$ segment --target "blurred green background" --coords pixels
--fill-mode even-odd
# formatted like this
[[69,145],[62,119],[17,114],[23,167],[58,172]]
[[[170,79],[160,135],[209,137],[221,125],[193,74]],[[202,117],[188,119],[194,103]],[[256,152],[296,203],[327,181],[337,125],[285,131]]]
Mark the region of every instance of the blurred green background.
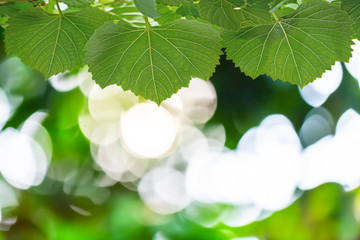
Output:
[[[41,125],[38,135],[32,135],[51,161],[47,163],[44,175],[37,183],[24,186],[10,181],[8,177],[0,176],[0,204],[1,210],[0,239],[18,240],[16,239],[33,240],[50,239],[54,240],[103,239],[159,240],[174,239],[205,240],[230,239],[323,240],[340,239],[345,240],[360,239],[360,191],[356,184],[348,189],[338,183],[324,183],[310,190],[296,188],[294,197],[289,206],[262,214],[242,225],[232,226],[221,221],[223,213],[235,206],[225,202],[207,202],[191,201],[171,214],[161,214],[144,203],[137,190],[137,186],[143,176],[152,169],[172,161],[169,158],[177,153],[176,148],[164,157],[151,157],[141,161],[147,161],[147,166],[143,173],[129,181],[122,180],[116,181],[95,164],[92,143],[79,126],[79,117],[89,113],[89,95],[84,94],[85,84],[81,90],[76,83],[67,80],[80,75],[83,70],[79,69],[62,77],[58,85],[45,80],[43,76],[15,57],[6,57],[1,35],[0,52],[0,100],[4,106],[5,97],[9,106],[8,117],[0,109],[0,135],[8,129],[24,129],[24,122],[34,121]],[[215,88],[217,97],[216,111],[209,121],[192,123],[194,126],[204,132],[213,126],[223,126],[226,134],[225,145],[229,151],[236,151],[239,140],[250,128],[258,126],[264,118],[272,114],[282,114],[290,120],[299,136],[304,149],[323,137],[335,134],[335,126],[342,114],[349,108],[360,112],[360,99],[359,82],[349,72],[344,64],[340,65],[343,71],[341,84],[317,110],[330,117],[328,124],[331,130],[316,132],[310,136],[301,134],[304,121],[315,108],[305,102],[297,87],[280,81],[274,81],[265,76],[253,80],[241,73],[223,54],[214,74],[210,80]],[[5,164],[13,158],[5,148],[8,138],[3,137],[0,147],[0,164]],[[20,142],[11,142],[14,147],[11,151],[21,151]],[[353,151],[349,157],[360,160],[360,152]],[[187,172],[183,162],[175,166],[181,172]],[[196,214],[189,213],[192,208],[196,208]],[[354,169],[360,175],[360,169]],[[33,116],[41,111],[40,116]],[[2,34],[4,29],[0,28]],[[243,215],[247,214],[245,209]]]

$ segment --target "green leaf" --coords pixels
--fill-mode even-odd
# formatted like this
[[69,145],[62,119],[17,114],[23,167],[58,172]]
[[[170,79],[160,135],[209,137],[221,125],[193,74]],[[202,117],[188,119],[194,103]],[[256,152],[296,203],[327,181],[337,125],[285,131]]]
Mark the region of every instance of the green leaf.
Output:
[[278,9],[275,11],[274,12],[278,18],[281,18],[285,16],[290,14],[300,6],[298,4],[294,4],[290,3],[292,4],[283,5]]
[[355,22],[354,26],[353,24],[353,29],[354,29],[356,33],[355,37],[360,40],[360,0],[342,0],[342,2],[341,6],[342,10],[346,11]]
[[[270,2],[269,1],[269,5],[272,11],[274,11],[285,5],[291,3],[289,4],[294,3],[298,3],[298,0],[275,0]],[[301,2],[300,0],[299,2]]]
[[319,77],[337,61],[347,62],[351,56],[351,37],[353,34],[351,27],[352,21],[348,15],[337,7],[325,2],[309,2],[301,4],[296,11],[273,24],[245,28],[238,32],[228,31],[224,31],[222,35],[224,40],[223,43],[226,48],[227,56],[234,61],[235,65],[240,67],[243,72],[253,78],[263,74],[267,74],[274,79],[280,79],[302,87]]
[[207,81],[212,74],[217,63],[221,52],[220,37],[217,31],[207,24],[191,20],[180,19],[161,26],[144,29],[140,29],[129,26],[120,22],[117,25],[112,22],[108,22],[96,30],[94,34],[89,41],[85,48],[87,52],[85,61],[89,66],[89,70],[93,73],[93,78],[102,88],[114,84],[120,85],[125,90],[130,90],[136,94],[148,99],[152,100],[159,104],[181,88],[187,86],[192,77],[199,77]]
[[156,5],[156,0],[134,0],[134,2],[139,11],[144,14],[144,15],[152,18],[156,18],[162,16],[157,12]]
[[193,0],[156,0],[157,3],[171,6],[179,6],[183,4],[187,4],[192,3],[195,1]]
[[155,21],[162,25],[168,23],[177,19],[180,19],[182,16],[172,11],[166,6],[162,4],[159,4],[157,7],[158,12],[162,15],[154,20],[157,20]]
[[70,6],[77,7],[79,8],[84,7],[90,5],[94,3],[94,0],[59,0],[62,2]]
[[5,25],[9,18],[9,17],[6,16],[4,17],[0,15],[0,25],[2,28],[4,24]]
[[199,7],[199,12],[203,19],[209,21],[209,22],[224,28],[233,30],[237,30],[242,27],[258,25],[262,25],[271,22],[271,16],[269,12],[269,8],[267,4],[259,3],[244,7],[246,6],[244,0],[200,0]]
[[332,4],[339,6],[341,6],[342,2],[342,0],[332,0],[331,3]]
[[115,7],[111,12],[115,14],[122,20],[135,27],[145,27],[145,21],[143,16],[136,7],[133,3],[124,3],[120,5]]
[[17,55],[20,59],[39,71],[44,74],[46,78],[64,71],[83,65],[84,54],[83,49],[86,43],[96,28],[100,27],[105,21],[111,20],[112,16],[97,9],[91,8],[86,8],[80,11],[61,15],[50,14],[38,8],[31,8],[17,14],[8,21],[9,25],[5,32],[5,45],[8,55]]
[[[281,18],[291,13],[298,8],[301,3],[300,2],[305,0],[297,1],[299,0],[278,0],[271,2],[269,5],[271,10],[270,11],[270,12],[274,12],[278,18]],[[317,0],[313,0],[311,1],[315,1]]]
[[11,17],[15,15],[20,11],[27,9],[25,8],[33,7],[34,5],[30,3],[23,3],[19,4],[12,4],[0,5],[0,14]]
[[180,6],[176,11],[176,13],[182,16],[186,17],[190,16],[194,18],[200,18],[200,14],[198,8],[198,4],[187,4]]

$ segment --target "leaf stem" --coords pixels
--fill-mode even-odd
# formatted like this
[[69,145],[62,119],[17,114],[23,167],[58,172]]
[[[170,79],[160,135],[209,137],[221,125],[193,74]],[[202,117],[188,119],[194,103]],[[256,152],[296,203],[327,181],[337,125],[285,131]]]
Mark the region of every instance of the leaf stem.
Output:
[[273,12],[271,13],[274,18],[276,22],[279,22],[279,20],[275,13]]
[[58,10],[60,15],[62,15],[62,12],[59,5],[58,0],[55,0],[56,4]]
[[279,9],[286,1],[284,0],[282,1],[276,5],[273,9],[270,10],[270,13],[272,13]]
[[149,30],[151,25],[150,25],[148,17],[144,15],[144,19],[146,24],[146,29]]

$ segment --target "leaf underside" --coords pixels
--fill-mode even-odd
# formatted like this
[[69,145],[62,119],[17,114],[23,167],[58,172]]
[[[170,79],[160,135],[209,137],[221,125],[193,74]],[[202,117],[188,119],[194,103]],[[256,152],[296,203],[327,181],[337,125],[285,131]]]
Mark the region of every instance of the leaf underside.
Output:
[[355,23],[353,26],[353,28],[356,33],[355,37],[360,40],[360,0],[342,0],[341,4],[341,8],[349,14],[355,22]]
[[90,39],[85,48],[87,52],[85,61],[89,65],[89,69],[93,75],[93,79],[103,88],[110,85],[115,84],[122,86],[124,90],[130,90],[136,94],[154,101],[159,104],[181,88],[187,86],[192,77],[199,77],[207,81],[212,74],[217,63],[221,49],[219,33],[209,25],[191,20],[185,20],[181,19],[161,26],[147,29],[141,29],[132,27],[122,23],[115,24],[112,22],[108,22],[98,29]]
[[146,16],[153,18],[156,18],[161,16],[158,12],[156,8],[156,0],[134,0],[134,3],[138,10]]
[[90,5],[94,3],[94,0],[59,0],[62,2],[68,5],[75,7],[80,7],[78,8],[84,7]]
[[259,3],[248,6],[245,6],[244,0],[200,0],[199,7],[199,12],[203,19],[221,27],[232,30],[238,30],[242,27],[260,25],[271,23],[271,16],[269,12],[269,8],[267,4]]
[[187,4],[192,3],[195,1],[193,0],[156,0],[157,3],[171,6],[179,6],[183,4]]
[[15,15],[20,11],[27,9],[25,8],[33,7],[33,5],[32,3],[28,3],[24,2],[26,3],[16,4],[0,5],[0,15],[3,15],[11,17]]
[[22,61],[27,63],[32,67],[44,74],[46,78],[73,68],[83,66],[83,60],[85,55],[83,49],[86,43],[95,30],[107,21],[113,18],[106,13],[94,8],[86,8],[80,11],[61,15],[50,14],[38,8],[31,8],[21,12],[14,17],[10,18],[8,27],[5,32],[5,45],[8,55],[17,55]]
[[133,26],[140,27],[145,27],[145,21],[143,16],[136,7],[133,3],[124,3],[118,7],[115,8],[110,12],[114,14],[123,21],[124,21]]
[[253,78],[263,74],[267,74],[274,79],[280,79],[302,87],[319,77],[337,61],[347,62],[351,56],[351,48],[353,31],[351,27],[352,21],[348,15],[337,7],[322,1],[317,2],[307,2],[300,5],[298,9],[281,20],[277,21],[270,25],[257,26],[245,28],[237,32],[227,30],[222,33],[223,43],[226,48],[227,55],[244,73]]

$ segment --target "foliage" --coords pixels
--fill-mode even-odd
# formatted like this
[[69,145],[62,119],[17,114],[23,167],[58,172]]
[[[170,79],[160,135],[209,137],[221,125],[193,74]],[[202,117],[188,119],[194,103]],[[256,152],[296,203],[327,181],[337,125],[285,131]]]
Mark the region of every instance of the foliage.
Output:
[[83,65],[83,60],[85,55],[83,49],[95,30],[107,21],[111,19],[111,16],[95,8],[86,8],[79,11],[66,14],[50,14],[38,8],[29,8],[10,18],[5,37],[6,47],[8,54],[18,55],[22,60],[41,72],[48,78],[51,76]]
[[269,5],[260,3],[257,4],[246,6],[245,2],[241,0],[239,1],[234,1],[202,0],[199,5],[199,10],[202,17],[209,22],[227,29],[234,30],[238,30],[249,26],[253,26],[264,25],[272,22],[271,16],[269,10]]
[[[79,129],[79,120],[90,100],[85,94],[88,85],[62,92],[44,79],[70,69],[63,81],[71,85],[71,76],[78,76],[81,67],[87,63],[94,79],[102,88],[114,83],[159,103],[187,85],[192,77],[211,78],[218,97],[216,113],[210,122],[198,128],[220,124],[225,126],[227,147],[235,149],[242,135],[270,113],[281,113],[288,117],[300,133],[310,108],[300,97],[297,87],[278,81],[273,82],[270,77],[303,86],[318,77],[336,61],[347,61],[351,54],[351,38],[359,38],[360,0],[324,1],[316,0],[159,0],[155,1],[143,0],[58,0],[70,7],[60,12],[56,10],[57,1],[0,1],[0,136],[8,129],[21,129],[34,113],[47,112],[48,116],[39,129],[46,129],[52,142],[43,149],[52,152],[51,165],[43,183],[24,191],[12,188],[18,201],[15,206],[7,206],[6,192],[2,188],[5,183],[2,172],[0,178],[0,239],[25,239],[30,240],[55,239],[182,239],[226,240],[254,236],[260,239],[339,240],[359,239],[360,189],[347,192],[338,184],[328,183],[309,191],[299,191],[291,205],[275,213],[263,212],[260,218],[245,226],[233,227],[217,221],[233,211],[234,206],[222,203],[191,206],[173,215],[160,215],[151,211],[133,190],[135,182],[111,182],[93,159],[97,153]],[[344,68],[344,79],[339,88],[323,105],[336,120],[349,106],[360,112],[359,85]],[[173,164],[174,159],[182,156],[173,156],[168,159],[150,159],[148,164]],[[230,185],[213,185],[210,191],[230,189]],[[3,108],[11,102],[8,120]],[[7,55],[15,55],[20,58],[5,56],[3,37],[5,37]],[[335,128],[329,124],[316,129],[328,128],[334,134]],[[12,146],[16,150],[21,149],[20,141]],[[173,167],[181,169],[185,167],[182,162]],[[110,110],[106,108],[101,113],[108,116]],[[244,184],[240,182],[238,188],[231,189],[235,193]],[[0,155],[1,162],[11,157]],[[118,102],[113,101],[115,108],[121,108]],[[202,112],[199,102],[196,111]],[[101,126],[109,123],[102,119]],[[345,162],[347,155],[338,160]],[[262,177],[256,170],[253,175]],[[269,187],[268,193],[276,195]],[[97,134],[105,132],[102,127]],[[20,165],[13,169],[20,171]],[[176,180],[170,187],[176,187]],[[235,213],[242,217],[240,210]],[[10,231],[1,231],[11,227]]]
[[[136,94],[155,101],[159,103],[168,98],[176,91],[181,88],[188,85],[192,76],[208,79],[214,70],[216,64],[218,63],[217,58],[220,53],[220,38],[215,29],[213,29],[206,24],[191,20],[177,20],[159,27],[141,29],[137,29],[121,23],[114,24],[113,22],[109,22],[98,28],[86,46],[87,56],[86,61],[89,65],[89,70],[93,73],[93,77],[102,88],[112,84],[117,84],[121,86],[126,90],[131,90]],[[126,58],[130,53],[133,58]],[[163,82],[161,79],[167,79]]]
[[[94,80],[103,87],[113,84],[117,84],[159,104],[183,87],[187,85],[192,77],[199,77],[207,81],[213,72],[222,48],[226,48],[229,58],[247,75],[255,78],[262,74],[303,87],[319,77],[337,61],[347,62],[351,54],[352,36],[359,37],[359,29],[358,25],[360,0],[346,0],[328,2],[324,0],[289,0],[285,1],[273,0],[201,0],[197,3],[190,0],[134,0],[135,8],[128,8],[131,1],[86,1],[61,0],[70,7],[63,12],[54,10],[51,6],[58,5],[58,1],[50,0],[46,7],[41,1],[32,1],[33,4],[19,2],[16,6],[13,1],[0,7],[1,21],[6,28],[5,35],[6,50],[9,55],[17,55],[22,60],[48,77],[89,63]],[[140,11],[144,16],[143,24],[132,24],[134,13],[139,17]],[[219,44],[219,33],[224,40]],[[191,20],[176,20],[183,17]]]
[[76,7],[84,7],[90,5],[94,3],[94,0],[64,0],[60,1],[68,5]]
[[135,5],[139,10],[141,12],[145,15],[149,17],[156,18],[162,16],[157,12],[156,7],[156,0],[134,0]]
[[[285,80],[303,87],[314,79],[321,77],[324,69],[329,69],[334,64],[333,59],[340,61],[347,61],[351,56],[351,38],[352,30],[350,26],[352,22],[345,13],[338,11],[338,8],[322,2],[308,2],[301,5],[297,10],[274,23],[268,23],[246,28],[237,32],[227,31],[223,32],[224,45],[227,49],[228,56],[248,75],[255,78],[262,74],[266,74],[275,79],[280,79]],[[331,25],[331,31],[327,28]],[[343,38],[345,34],[348,38]]]
[[356,38],[360,39],[360,16],[360,5],[359,1],[348,0],[344,0],[340,3],[342,4],[341,6],[342,10],[346,11],[352,18],[355,22],[355,23],[353,26],[354,29],[356,33]]

